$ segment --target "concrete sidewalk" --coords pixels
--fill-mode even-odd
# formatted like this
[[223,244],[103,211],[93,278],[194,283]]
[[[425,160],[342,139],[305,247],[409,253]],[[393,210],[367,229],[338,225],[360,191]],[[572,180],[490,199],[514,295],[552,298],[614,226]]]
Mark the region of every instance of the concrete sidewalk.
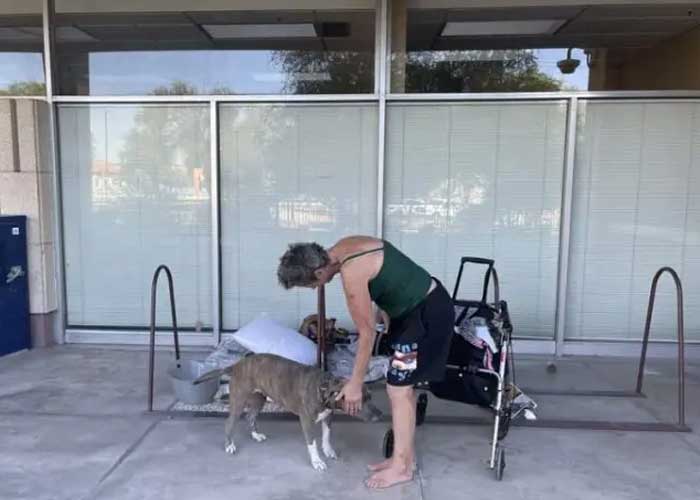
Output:
[[[505,442],[508,464],[503,482],[497,483],[484,462],[488,455],[490,427],[425,425],[418,430],[419,472],[414,482],[382,492],[368,492],[363,485],[366,463],[380,459],[385,424],[338,422],[334,425],[334,444],[341,457],[323,473],[312,470],[297,421],[262,421],[259,426],[269,440],[258,444],[241,432],[238,437],[239,453],[231,457],[223,452],[223,418],[163,418],[145,415],[147,353],[139,349],[117,349],[64,346],[35,350],[0,360],[0,499],[160,499],[342,499],[361,498],[414,499],[472,498],[546,500],[602,499],[619,500],[697,499],[700,495],[700,439],[697,434],[636,433],[513,428]],[[538,397],[541,416],[653,421],[674,418],[676,405],[673,361],[650,360],[647,378],[648,399]],[[518,384],[535,388],[626,389],[633,385],[635,361],[604,358],[564,359],[555,375],[545,373],[545,358],[518,358]],[[700,429],[700,365],[688,363],[688,424]],[[163,372],[171,354],[157,353],[156,407],[166,408],[174,398]],[[472,407],[431,400],[427,414],[485,415]]]

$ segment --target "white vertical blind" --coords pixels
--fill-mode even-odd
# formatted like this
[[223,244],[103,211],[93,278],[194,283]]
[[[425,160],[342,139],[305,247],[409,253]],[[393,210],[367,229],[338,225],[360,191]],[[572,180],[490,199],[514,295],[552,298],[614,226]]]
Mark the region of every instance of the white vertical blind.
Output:
[[[211,202],[209,190],[209,115],[207,105],[94,105],[60,105],[58,115],[62,190],[68,321],[70,326],[146,326],[149,322],[151,276],[158,265],[167,264],[173,272],[179,325],[197,328],[211,326]],[[170,321],[166,287],[163,283],[158,306],[158,317]]]
[[[546,103],[455,103],[391,104],[388,109],[385,228],[386,237],[440,279],[451,292],[462,255],[494,258],[501,280],[501,296],[509,302],[518,336],[553,337],[556,293],[560,214],[566,116],[566,102],[559,101]],[[465,269],[460,298],[480,299],[484,268],[476,268],[472,265]]]
[[[221,136],[221,208],[223,328],[236,329],[264,312],[291,327],[297,327],[303,317],[316,312],[316,292],[308,289],[286,291],[278,284],[276,272],[280,257],[291,242],[316,241],[327,248],[342,237],[355,234],[375,234],[376,208],[377,105],[364,104],[338,105],[222,105],[220,112]],[[339,280],[327,286],[327,315],[336,317],[342,326],[351,327]]]
[[[688,101],[661,102],[581,102],[576,150],[566,334],[570,338],[641,339],[643,332],[649,289],[653,275],[661,266],[672,266],[680,275],[684,284],[687,338],[700,339],[700,321],[691,312],[700,306],[700,160],[700,103]],[[652,329],[652,338],[673,338],[676,334],[675,288],[670,277],[663,277],[659,285]]]

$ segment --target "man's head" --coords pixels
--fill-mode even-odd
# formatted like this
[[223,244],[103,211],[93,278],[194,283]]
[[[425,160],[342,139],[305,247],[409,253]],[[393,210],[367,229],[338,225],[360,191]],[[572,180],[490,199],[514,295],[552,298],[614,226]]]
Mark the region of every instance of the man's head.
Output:
[[299,243],[291,244],[289,248],[281,258],[277,273],[280,284],[286,289],[297,287],[303,287],[314,288],[331,280],[332,274],[329,269],[330,259],[328,252],[320,245],[314,242],[312,243]]

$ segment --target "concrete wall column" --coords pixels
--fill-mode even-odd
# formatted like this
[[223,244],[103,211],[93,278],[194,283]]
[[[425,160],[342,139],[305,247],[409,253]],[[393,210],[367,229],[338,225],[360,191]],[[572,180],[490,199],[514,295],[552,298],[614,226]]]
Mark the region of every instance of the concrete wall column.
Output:
[[32,347],[38,347],[62,342],[61,328],[57,323],[57,280],[55,254],[56,237],[53,223],[55,200],[53,177],[54,173],[50,152],[49,106],[45,101],[24,99],[0,99],[0,215],[26,215],[28,219],[28,250]]

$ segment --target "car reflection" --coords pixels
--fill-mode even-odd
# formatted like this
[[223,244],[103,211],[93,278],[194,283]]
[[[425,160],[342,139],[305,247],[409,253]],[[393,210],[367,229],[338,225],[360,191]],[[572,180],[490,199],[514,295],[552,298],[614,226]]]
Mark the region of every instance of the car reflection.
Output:
[[164,169],[149,169],[144,166],[131,164],[126,166],[119,163],[103,160],[94,160],[92,164],[91,187],[91,201],[94,206],[105,205],[130,199],[156,198],[190,202],[209,200],[208,178],[203,167],[189,167],[182,165],[174,165]]
[[287,229],[303,229],[311,231],[324,231],[335,227],[337,218],[337,208],[314,198],[301,197],[296,199],[282,200],[278,202],[275,206],[270,208],[271,216],[277,220],[279,227]]

